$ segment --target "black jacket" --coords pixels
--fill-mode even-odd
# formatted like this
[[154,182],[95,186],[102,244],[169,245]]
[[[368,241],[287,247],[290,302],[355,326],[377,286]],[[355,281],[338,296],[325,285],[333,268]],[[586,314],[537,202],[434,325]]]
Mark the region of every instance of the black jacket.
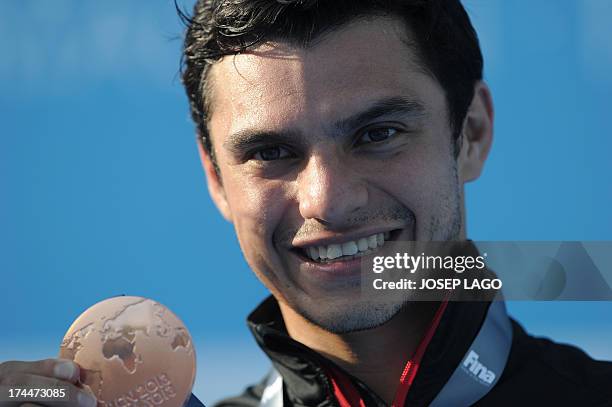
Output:
[[[489,391],[472,406],[612,406],[612,363],[596,361],[577,348],[528,335],[517,322],[510,320],[511,344],[503,372]],[[270,296],[248,317],[248,325],[259,345],[271,360],[274,367],[282,377],[283,405],[315,407],[338,406],[330,382],[323,367],[332,365],[332,362],[288,336],[276,300]],[[408,394],[405,406],[428,406],[441,391],[462,361],[485,321],[491,302],[480,301],[476,302],[450,302],[422,359],[420,368]],[[258,384],[247,388],[242,395],[219,402],[217,407],[242,406],[259,406],[267,381],[266,377]],[[385,406],[384,402],[357,379],[345,373],[353,383],[367,406]],[[465,404],[452,402],[452,407]]]

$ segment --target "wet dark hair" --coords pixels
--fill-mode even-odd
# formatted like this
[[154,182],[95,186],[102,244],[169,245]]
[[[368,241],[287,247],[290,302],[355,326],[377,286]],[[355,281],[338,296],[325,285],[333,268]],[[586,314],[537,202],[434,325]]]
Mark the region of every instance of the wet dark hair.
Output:
[[209,97],[208,71],[213,64],[224,56],[238,53],[263,42],[277,40],[306,47],[318,37],[360,17],[377,16],[387,16],[398,17],[406,23],[414,35],[420,64],[435,79],[440,83],[446,95],[453,140],[457,141],[468,109],[474,95],[474,85],[482,78],[483,60],[477,36],[466,12],[459,0],[197,0],[191,17],[177,7],[177,12],[187,28],[184,43],[182,62],[182,77],[190,105],[191,115],[196,124],[198,136],[216,167],[214,153],[208,133]]

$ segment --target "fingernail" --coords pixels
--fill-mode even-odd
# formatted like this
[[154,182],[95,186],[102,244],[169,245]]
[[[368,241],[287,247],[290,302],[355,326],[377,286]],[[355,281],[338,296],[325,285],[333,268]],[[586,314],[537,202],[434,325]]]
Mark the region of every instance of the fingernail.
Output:
[[94,396],[88,393],[81,391],[77,393],[77,398],[78,404],[82,407],[96,407],[97,403],[97,401]]
[[54,370],[54,375],[58,378],[66,380],[71,380],[75,376],[76,370],[74,363],[67,361],[63,362],[60,362],[55,365]]

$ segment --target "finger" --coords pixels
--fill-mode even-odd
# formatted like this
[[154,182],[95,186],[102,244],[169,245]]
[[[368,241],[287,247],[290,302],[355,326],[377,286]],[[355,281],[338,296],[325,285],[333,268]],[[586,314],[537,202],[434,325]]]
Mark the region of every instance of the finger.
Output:
[[0,384],[5,377],[18,373],[24,373],[55,378],[73,383],[78,383],[80,376],[80,370],[78,365],[71,360],[63,359],[47,359],[32,362],[16,361],[10,361],[0,364]]
[[18,373],[7,377],[3,383],[5,387],[10,387],[32,389],[66,389],[65,397],[49,397],[43,401],[39,400],[21,399],[20,402],[27,403],[41,404],[50,407],[96,407],[97,402],[93,394],[86,390],[78,387],[71,383],[54,378],[34,375],[26,373]]

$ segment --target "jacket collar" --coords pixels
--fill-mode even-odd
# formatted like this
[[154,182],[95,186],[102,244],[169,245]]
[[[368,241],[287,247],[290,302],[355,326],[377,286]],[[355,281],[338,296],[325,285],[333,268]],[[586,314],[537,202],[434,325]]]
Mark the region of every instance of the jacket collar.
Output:
[[[282,376],[286,395],[294,406],[326,406],[337,405],[334,398],[332,385],[325,372],[325,366],[332,366],[349,377],[360,391],[367,405],[384,406],[384,402],[357,379],[351,376],[325,357],[289,337],[277,301],[270,295],[248,316],[247,323],[258,344],[271,360],[274,367]],[[472,298],[469,302],[450,301],[423,356],[419,370],[406,399],[406,405],[429,405],[437,396],[460,364],[479,332],[487,315],[491,303],[487,298],[479,301]],[[470,242],[469,251],[474,249]]]
[[[283,378],[287,395],[294,404],[307,406],[318,405],[334,405],[331,384],[325,373],[324,367],[331,365],[340,370],[340,368],[316,352],[289,337],[276,301],[271,295],[248,317],[248,325],[258,344],[271,360],[275,368]],[[406,405],[428,405],[442,389],[460,363],[476,336],[486,316],[490,303],[482,301],[476,302],[450,302],[447,307],[438,327],[424,355],[417,375],[406,400]],[[351,378],[359,389],[365,390],[364,396],[370,396],[377,406],[384,404],[355,378]]]

